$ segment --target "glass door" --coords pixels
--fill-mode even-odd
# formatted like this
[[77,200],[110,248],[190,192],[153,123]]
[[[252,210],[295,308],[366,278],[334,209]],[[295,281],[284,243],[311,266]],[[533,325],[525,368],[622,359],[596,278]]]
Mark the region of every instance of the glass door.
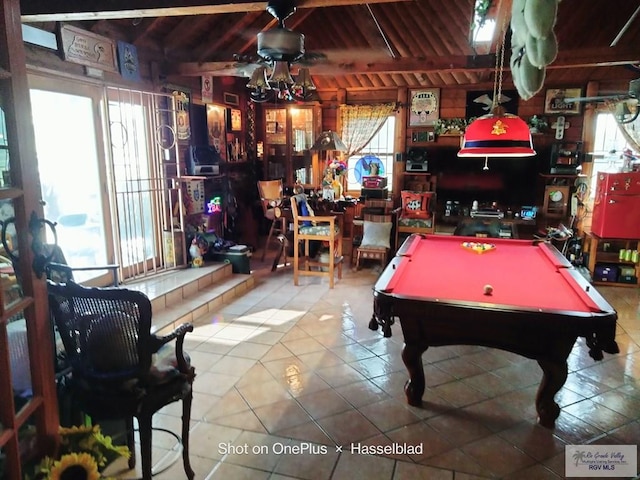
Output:
[[265,110],[265,150],[264,154],[267,161],[266,175],[268,180],[275,179],[282,179],[286,184],[288,180],[287,169],[288,152],[287,137],[287,110],[284,108],[269,108]]
[[[41,79],[30,79],[33,119],[45,217],[56,223],[57,241],[63,252],[67,263],[75,267],[105,265],[110,257],[107,248],[110,233],[107,225],[104,205],[108,204],[105,195],[103,177],[101,173],[104,163],[99,152],[103,151],[99,111],[101,90],[77,85],[73,87],[75,93],[38,89]],[[108,272],[79,271],[74,273],[75,280],[81,282],[95,280],[97,275],[108,277]],[[47,242],[54,242],[52,233],[48,232]],[[49,79],[45,82],[55,88],[56,83]]]
[[294,182],[305,185],[314,186],[318,183],[319,178],[313,178],[312,162],[310,149],[315,141],[314,134],[314,112],[313,108],[301,108],[293,107],[289,109],[291,120],[291,129],[292,163]]

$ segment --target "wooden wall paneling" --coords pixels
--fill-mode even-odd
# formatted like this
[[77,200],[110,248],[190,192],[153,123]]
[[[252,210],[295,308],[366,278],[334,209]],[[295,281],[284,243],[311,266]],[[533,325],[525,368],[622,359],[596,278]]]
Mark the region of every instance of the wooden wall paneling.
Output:
[[394,158],[393,165],[393,179],[392,194],[395,206],[400,205],[400,194],[404,181],[404,173],[406,166],[407,136],[407,120],[408,88],[399,88],[397,91],[397,96],[396,100],[399,104],[399,108],[396,117],[395,139],[394,140],[396,156],[399,156],[402,161],[398,161],[398,158]]

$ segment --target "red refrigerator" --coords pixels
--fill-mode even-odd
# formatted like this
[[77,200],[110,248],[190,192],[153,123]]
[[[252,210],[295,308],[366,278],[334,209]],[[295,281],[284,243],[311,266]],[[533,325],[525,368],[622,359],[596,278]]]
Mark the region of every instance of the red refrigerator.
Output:
[[591,232],[602,238],[623,239],[640,239],[640,172],[630,172],[628,173],[598,173],[592,217]]

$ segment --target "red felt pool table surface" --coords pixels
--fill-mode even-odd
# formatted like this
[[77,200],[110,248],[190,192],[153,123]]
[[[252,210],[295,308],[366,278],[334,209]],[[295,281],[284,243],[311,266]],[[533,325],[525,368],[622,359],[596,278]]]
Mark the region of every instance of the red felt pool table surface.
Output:
[[[483,303],[517,309],[532,309],[545,311],[569,311],[589,313],[602,311],[585,291],[585,284],[580,285],[575,279],[575,271],[567,260],[553,247],[546,243],[526,240],[430,235],[425,235],[405,244],[395,259],[395,271],[384,289],[385,294],[424,299],[434,299],[438,301]],[[463,242],[483,242],[495,245],[496,249],[480,253],[462,247]],[[484,295],[484,285],[491,285],[494,292],[490,295]]]

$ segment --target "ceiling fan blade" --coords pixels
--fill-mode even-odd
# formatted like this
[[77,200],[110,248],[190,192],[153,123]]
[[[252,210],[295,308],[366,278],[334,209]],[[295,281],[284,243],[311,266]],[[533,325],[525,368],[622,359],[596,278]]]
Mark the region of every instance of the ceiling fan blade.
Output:
[[352,49],[314,49],[315,52],[324,56],[330,63],[350,63],[355,61],[368,62],[379,62],[388,61],[392,59],[391,55],[389,54],[388,50],[379,48],[354,48]]
[[251,77],[252,73],[260,66],[258,63],[247,63],[235,61],[233,62],[208,62],[207,65],[208,74],[215,76],[228,76],[247,77]]

